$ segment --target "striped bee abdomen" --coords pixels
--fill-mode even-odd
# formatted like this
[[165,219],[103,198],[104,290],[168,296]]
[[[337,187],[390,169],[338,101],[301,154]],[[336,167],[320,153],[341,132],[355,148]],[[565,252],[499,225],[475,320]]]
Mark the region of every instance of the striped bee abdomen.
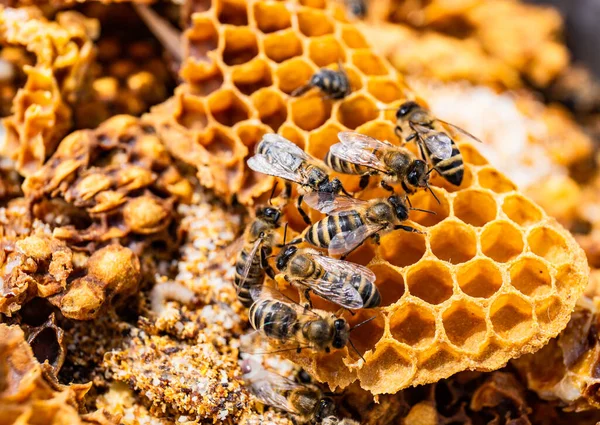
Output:
[[294,325],[297,321],[297,314],[293,308],[280,301],[268,299],[263,299],[254,303],[250,309],[249,314],[249,320],[254,329],[261,331],[268,337],[281,340],[287,340],[295,333]]
[[432,156],[432,164],[442,177],[452,184],[458,186],[462,183],[464,172],[464,163],[458,146],[452,140],[452,153],[450,158],[442,160]]
[[338,157],[334,155],[329,151],[325,158],[325,162],[329,167],[335,171],[343,174],[358,175],[362,175],[367,173],[370,171],[367,167],[355,164],[348,161],[343,160]]
[[235,287],[238,293],[238,300],[246,307],[250,307],[253,301],[250,292],[250,287],[261,285],[265,277],[265,272],[262,267],[260,255],[258,254],[253,257],[251,266],[245,279],[242,275],[244,269],[248,258],[248,253],[246,249],[243,249],[237,262],[235,271],[234,282]]
[[380,294],[377,288],[374,283],[368,280],[363,276],[357,274],[352,276],[350,281],[351,285],[355,288],[361,297],[363,304],[363,308],[373,308],[379,306],[381,302]]
[[308,228],[305,235],[305,240],[315,246],[322,248],[328,248],[331,241],[337,234],[344,232],[355,230],[363,224],[363,220],[358,212],[348,212],[338,215],[330,215],[315,223]]

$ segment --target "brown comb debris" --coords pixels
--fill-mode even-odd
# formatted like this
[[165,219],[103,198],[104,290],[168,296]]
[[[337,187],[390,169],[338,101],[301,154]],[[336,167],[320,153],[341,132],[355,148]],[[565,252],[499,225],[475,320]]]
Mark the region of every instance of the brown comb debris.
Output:
[[97,21],[86,18],[77,12],[69,11],[57,14],[55,22],[47,21],[38,9],[34,8],[15,9],[0,7],[0,45],[21,45],[36,56],[35,66],[25,66],[24,70],[27,75],[27,80],[23,88],[18,90],[13,102],[13,115],[3,120],[6,131],[6,140],[0,151],[15,161],[17,170],[24,176],[29,175],[36,171],[53,151],[70,127],[72,115],[70,104],[77,102],[78,94],[86,84],[86,73],[94,57],[94,49],[92,40],[98,34]]

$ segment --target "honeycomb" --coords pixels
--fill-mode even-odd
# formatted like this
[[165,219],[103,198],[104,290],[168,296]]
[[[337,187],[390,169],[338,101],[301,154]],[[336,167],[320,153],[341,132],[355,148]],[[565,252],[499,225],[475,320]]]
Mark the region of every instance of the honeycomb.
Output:
[[[375,394],[395,392],[408,386],[436,381],[465,369],[494,370],[506,363],[509,359],[539,349],[565,326],[570,314],[587,281],[588,272],[584,254],[564,228],[515,188],[515,184],[493,167],[470,144],[460,143],[467,164],[462,186],[453,187],[437,176],[431,179],[440,202],[438,206],[426,192],[413,196],[413,206],[433,210],[437,214],[413,213],[411,219],[426,235],[398,231],[382,236],[380,247],[367,242],[348,259],[368,266],[375,272],[382,297],[382,307],[347,318],[352,325],[375,314],[375,319],[351,334],[364,362],[346,348],[329,354],[309,352],[284,354],[331,387],[345,387],[354,381]],[[412,94],[402,78],[383,58],[373,52],[358,29],[346,20],[340,6],[322,1],[279,2],[267,1],[232,2],[217,0],[207,9],[203,3],[191,5],[190,27],[184,32],[186,57],[180,72],[186,82],[177,89],[175,96],[141,119],[152,123],[174,157],[196,166],[201,184],[246,204],[270,191],[273,179],[251,173],[243,162],[265,132],[276,131],[318,158],[323,158],[341,130],[350,129],[395,143],[393,112],[381,109],[395,107]],[[316,90],[294,99],[288,95],[303,84],[321,67],[336,68],[339,59],[347,71],[354,91],[340,102],[325,101]],[[301,231],[304,225],[291,205],[285,212],[293,230]],[[340,176],[349,192],[358,189],[357,177]],[[382,196],[378,189],[367,190],[364,196]],[[333,308],[315,298],[317,308]]]

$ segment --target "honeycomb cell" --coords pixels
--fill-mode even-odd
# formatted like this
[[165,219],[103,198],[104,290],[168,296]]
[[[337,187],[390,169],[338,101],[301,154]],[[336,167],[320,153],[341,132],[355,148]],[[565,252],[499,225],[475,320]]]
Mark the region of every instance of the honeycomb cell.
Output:
[[[576,269],[574,265],[570,264],[567,264],[560,267],[556,273],[556,277],[555,284],[556,288],[560,294],[568,293],[573,286],[577,284],[577,279],[581,278],[581,272]],[[586,269],[586,277],[588,272]]]
[[372,137],[379,140],[383,141],[387,141],[391,143],[396,143],[397,137],[394,132],[394,127],[391,123],[384,121],[378,120],[374,120],[366,123],[355,129],[355,131]]
[[338,119],[341,124],[352,130],[365,123],[374,120],[379,114],[377,107],[371,99],[361,95],[344,100],[340,105],[338,112]]
[[412,347],[425,347],[429,345],[434,341],[436,330],[435,317],[432,312],[425,308],[414,304],[408,304],[397,310],[390,316],[390,331],[394,339],[402,343],[404,343]]
[[368,92],[378,100],[385,103],[390,103],[398,100],[405,96],[397,82],[391,80],[388,78],[382,78],[373,78],[368,81],[367,88]]
[[502,275],[495,263],[487,259],[479,258],[461,265],[457,272],[457,280],[462,292],[472,297],[483,298],[489,298],[499,290],[502,285]]
[[[293,30],[284,31],[268,35],[263,39],[264,52],[267,57],[275,62],[279,63],[303,54],[303,50],[302,43]],[[312,68],[309,77],[303,80],[302,84],[304,84],[312,74]],[[288,72],[294,72],[292,67]]]
[[402,353],[401,349],[391,342],[383,341],[377,345],[375,351],[368,361],[358,372],[358,376],[361,382],[361,386],[366,389],[369,389],[375,393],[387,392],[386,389],[391,381],[395,388],[402,388],[411,380],[414,373],[414,369],[411,363]]
[[532,308],[530,304],[522,298],[514,294],[506,294],[497,298],[492,304],[490,308],[490,317],[495,333],[501,337],[510,340],[514,343],[519,340],[527,339],[535,330],[534,323],[532,319]]
[[497,206],[495,200],[489,193],[478,190],[467,190],[458,192],[454,200],[454,215],[466,223],[478,227],[480,227],[495,219],[497,212]]
[[431,373],[441,369],[446,368],[450,365],[455,364],[458,362],[457,356],[448,348],[443,345],[435,345],[429,350],[419,355],[421,363],[418,367]]
[[314,72],[314,68],[303,59],[299,58],[294,58],[284,62],[277,68],[276,73],[278,80],[278,88],[285,93],[289,94],[296,89],[308,83]]
[[303,35],[310,37],[315,37],[334,33],[334,25],[324,13],[317,10],[305,9],[297,13],[299,28]]
[[212,94],[208,99],[208,107],[212,116],[220,123],[226,126],[232,126],[238,122],[248,119],[250,116],[250,107],[243,101],[232,91],[226,90],[228,91],[219,91]]
[[261,139],[263,135],[270,131],[270,129],[264,126],[257,125],[254,123],[244,123],[237,126],[236,132],[240,140],[244,146],[248,147],[249,152],[254,152],[254,148]]
[[434,226],[449,216],[449,211],[450,209],[448,200],[443,191],[432,186],[432,190],[440,201],[439,204],[435,199],[428,191],[421,190],[410,197],[412,205],[415,208],[427,210],[433,213],[429,213],[420,211],[411,211],[410,216],[411,220],[427,227]]
[[228,66],[246,63],[258,55],[258,46],[256,36],[250,28],[244,27],[226,27],[224,31],[225,45],[223,53],[223,60]]
[[388,70],[381,58],[366,49],[353,52],[352,63],[362,72],[367,75],[388,75]]
[[444,311],[442,316],[443,326],[447,336],[451,343],[464,350],[479,353],[480,346],[485,342],[487,334],[487,327],[485,319],[485,313],[479,306],[474,303],[465,301],[459,301],[452,304],[448,309]]
[[310,133],[309,136],[309,142],[307,148],[307,152],[316,158],[320,159],[324,159],[331,146],[338,142],[337,135],[343,129],[338,124],[329,123],[317,130]]
[[524,246],[523,241],[523,237],[519,229],[507,221],[497,221],[487,224],[480,237],[481,241],[481,246],[483,254],[499,262],[506,262],[518,256],[523,250]]
[[426,251],[425,237],[421,234],[406,232],[402,230],[398,230],[389,233],[381,237],[381,243],[379,248],[379,252],[382,258],[395,266],[404,267],[415,263],[422,258]]
[[453,284],[451,275],[449,269],[444,265],[438,261],[426,260],[417,264],[410,269],[407,274],[407,284],[410,294],[419,298],[431,304],[439,304],[445,301],[453,295]]
[[311,39],[308,45],[308,51],[310,59],[319,67],[323,67],[327,65],[336,63],[343,62],[345,58],[344,51],[342,47],[335,37],[329,35]]
[[186,31],[184,39],[184,52],[186,56],[201,61],[207,60],[207,52],[215,50],[218,46],[218,34],[213,22],[207,17],[199,17],[194,19],[193,26]]
[[270,33],[288,28],[291,26],[291,16],[284,2],[259,2],[254,4],[254,19],[259,30],[264,33]]
[[205,96],[210,94],[221,88],[224,80],[222,71],[217,65],[213,63],[208,66],[201,65],[203,66],[196,66],[190,63],[182,71],[182,76],[190,82],[190,94],[201,96]]
[[243,26],[248,24],[247,2],[243,0],[223,0],[217,4],[219,4],[218,19],[222,24],[227,24],[239,26]]
[[206,138],[202,143],[208,151],[214,155],[219,156],[223,160],[227,160],[231,159],[232,155],[236,148],[237,144],[233,136],[228,129],[216,128],[212,132],[212,137]]
[[232,71],[232,80],[235,86],[245,95],[249,95],[262,88],[270,87],[272,84],[272,77],[269,65],[264,60],[256,59],[244,64],[236,66]]
[[296,98],[291,101],[291,114],[293,122],[301,129],[307,131],[313,130],[323,125],[331,116],[331,102],[327,101],[324,101],[320,94],[317,93]]
[[391,266],[385,263],[379,263],[381,264],[376,264],[369,267],[376,275],[376,284],[381,296],[381,306],[384,307],[395,303],[405,294],[405,284],[402,275]]
[[271,89],[263,89],[254,93],[251,97],[252,102],[259,115],[260,120],[271,128],[276,133],[280,127],[287,119],[287,107],[281,95],[278,91]]
[[476,235],[472,228],[456,220],[451,219],[443,222],[428,231],[433,254],[438,258],[444,261],[447,261],[453,264],[459,264],[467,261],[475,256],[477,249],[477,240]]
[[502,209],[505,214],[513,221],[522,226],[528,226],[541,220],[542,216],[541,210],[529,200],[520,194],[513,194],[506,197],[503,202]]
[[491,167],[486,167],[478,171],[478,178],[479,184],[483,187],[491,190],[497,193],[503,193],[512,191],[516,189],[516,185],[506,178],[502,173]]
[[534,297],[546,294],[551,291],[551,277],[545,264],[538,259],[530,257],[519,258],[510,268],[511,282],[512,286],[525,295]]
[[569,261],[570,256],[568,247],[564,238],[553,229],[546,226],[533,228],[528,237],[528,243],[531,251],[538,255],[555,264]]
[[374,245],[371,241],[367,241],[364,243],[347,257],[347,261],[366,266],[375,256],[375,249]]
[[[352,341],[358,352],[363,355],[368,351],[373,349],[379,340],[383,337],[385,326],[385,320],[382,313],[371,310],[361,310],[353,316],[348,317],[348,323],[352,329],[351,336]],[[375,318],[361,326],[354,328],[353,327],[372,317],[376,317]]]
[[[432,185],[440,187],[451,193],[460,191],[470,187],[473,183],[473,172],[470,166],[465,166],[464,170],[463,179],[460,185],[456,186],[449,182],[444,178],[436,172],[432,172],[430,181]],[[407,146],[413,145],[412,143]]]
[[482,156],[478,149],[477,149],[469,143],[459,143],[459,148],[463,157],[464,162],[479,166],[482,166],[488,164],[488,160]]
[[301,131],[294,126],[286,122],[280,129],[280,134],[284,137],[292,142],[304,150],[306,143],[305,138]]
[[559,316],[563,306],[561,298],[558,296],[552,296],[536,301],[535,309],[537,320],[541,327],[547,326],[551,326]]
[[203,100],[194,96],[182,96],[181,101],[181,113],[177,118],[177,122],[184,127],[191,130],[201,130],[205,129],[208,120]]
[[354,27],[349,25],[344,25],[341,31],[341,35],[342,39],[346,46],[352,49],[359,49],[368,48],[369,46],[361,32]]

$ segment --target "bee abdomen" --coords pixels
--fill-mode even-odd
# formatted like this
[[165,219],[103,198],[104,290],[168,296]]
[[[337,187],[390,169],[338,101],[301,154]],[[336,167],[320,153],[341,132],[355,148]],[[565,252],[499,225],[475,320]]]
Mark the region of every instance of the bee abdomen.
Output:
[[363,302],[363,308],[373,308],[379,306],[381,302],[380,294],[377,288],[374,283],[359,275],[353,275],[351,282],[352,286],[357,290]]
[[441,176],[454,185],[459,186],[462,182],[464,171],[464,164],[461,153],[454,142],[452,144],[452,154],[450,158],[441,160],[434,157],[433,160],[434,166]]
[[254,303],[251,308],[249,314],[249,320],[254,329],[262,331],[266,336],[277,339],[284,340],[288,338],[292,333],[292,328],[297,316],[295,310],[282,302],[274,300],[261,300]]
[[309,227],[309,228],[304,239],[313,245],[323,248],[327,248],[334,237],[340,233],[354,230],[363,224],[359,213],[354,212],[346,215],[332,215],[328,216]]
[[360,175],[367,173],[369,171],[366,167],[352,163],[348,161],[343,160],[329,152],[328,152],[325,158],[325,162],[329,167],[335,171],[343,174]]

